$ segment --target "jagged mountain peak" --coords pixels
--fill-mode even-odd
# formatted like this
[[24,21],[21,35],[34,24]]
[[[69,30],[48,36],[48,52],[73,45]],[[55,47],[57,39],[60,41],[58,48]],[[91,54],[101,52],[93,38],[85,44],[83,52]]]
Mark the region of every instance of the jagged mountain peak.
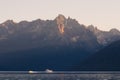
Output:
[[[3,27],[0,28],[0,36],[1,40],[4,40],[4,37],[7,38],[8,42],[15,44],[14,43],[10,41],[16,40],[17,41],[22,40],[19,42],[27,42],[25,43],[31,42],[28,44],[33,44],[35,48],[36,47],[39,46],[43,47],[48,46],[56,46],[54,45],[60,46],[64,46],[73,45],[74,47],[76,46],[85,47],[84,49],[89,51],[89,50],[93,50],[98,46],[99,48],[99,45],[97,41],[95,35],[94,37],[93,33],[86,29],[84,25],[80,25],[75,19],[69,18],[67,19],[63,16],[65,15],[58,15],[55,20],[44,20],[38,19],[30,22],[26,21],[22,21],[14,25],[10,25]],[[8,21],[9,24],[14,23],[13,21]],[[90,46],[91,46],[90,49],[87,48]],[[22,47],[21,47],[17,49],[24,48]],[[16,44],[20,45],[19,43]],[[84,46],[81,45],[84,44]],[[23,45],[25,44],[20,44]],[[7,49],[6,51],[8,51]],[[84,43],[81,43],[82,42]]]
[[91,31],[96,33],[102,31],[100,30],[96,27],[94,25],[90,25],[86,28],[89,29]]
[[58,17],[61,18],[62,17],[67,18],[62,14],[58,14],[57,18]]
[[95,37],[96,36],[99,43],[105,46],[106,45],[107,45],[115,41],[120,39],[120,31],[114,28],[109,31],[104,31],[100,30],[96,27],[95,27],[92,25],[91,25],[87,27],[87,29],[94,33]]
[[11,25],[18,24],[12,20],[8,20],[6,21],[1,24],[0,25],[0,26],[5,27],[9,25]]
[[114,28],[110,30],[111,33],[115,35],[120,35],[120,31],[118,29]]
[[[103,45],[107,45],[112,42],[120,39],[120,37],[119,39],[120,34],[119,30],[115,29],[111,29],[110,31],[104,31],[100,30],[96,27],[94,25],[90,25],[87,27],[84,25],[79,24],[79,22],[75,19],[69,18],[71,17],[66,18],[64,15],[60,14],[53,20],[44,20],[38,19],[28,22],[30,21],[22,21],[18,23],[16,23],[12,20],[8,20],[0,25],[1,27],[2,25],[1,30],[1,32],[0,32],[2,36],[6,36],[7,34],[7,36],[11,34],[16,34],[18,32],[22,34],[22,33],[26,33],[30,32],[33,33],[33,32],[38,34],[39,33],[45,32],[47,34],[48,32],[48,34],[53,36],[53,34],[55,34],[59,36],[62,36],[58,34],[62,34],[64,38],[65,37],[69,35],[73,37],[78,36],[84,36],[82,35],[89,32],[86,31],[90,31],[91,34],[95,34],[93,35],[98,39],[96,40],[100,43],[99,44]],[[44,32],[43,30],[44,28]]]
[[17,23],[12,20],[8,20],[3,23],[5,24],[14,24]]
[[56,22],[58,26],[59,31],[62,35],[65,31],[64,28],[65,28],[65,24],[66,20],[65,16],[61,14],[60,13],[56,19]]

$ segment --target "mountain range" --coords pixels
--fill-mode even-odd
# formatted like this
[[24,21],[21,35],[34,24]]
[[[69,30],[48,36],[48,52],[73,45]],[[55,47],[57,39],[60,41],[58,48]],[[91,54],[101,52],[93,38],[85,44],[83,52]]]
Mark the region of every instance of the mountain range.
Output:
[[[109,31],[103,31],[98,29],[92,25],[88,26],[78,23],[78,21],[69,17],[67,18],[63,15],[59,14],[54,20],[44,20],[38,19],[30,22],[26,21],[22,21],[18,23],[17,23],[12,20],[8,20],[0,25],[0,70],[12,70],[10,71],[19,70],[43,70],[48,69],[65,71],[68,70],[80,70],[82,69],[81,65],[86,67],[86,62],[91,61],[88,63],[92,64],[91,62],[95,61],[94,60],[94,55],[103,55],[102,51],[106,50],[110,50],[106,48],[109,47],[113,43],[119,40],[120,40],[120,31],[116,29],[112,29]],[[97,59],[101,60],[101,57],[97,56],[98,57]],[[96,65],[96,69],[98,69],[97,67]],[[89,69],[89,67],[86,68]],[[113,53],[115,52],[110,52]],[[107,53],[106,56],[107,58]]]

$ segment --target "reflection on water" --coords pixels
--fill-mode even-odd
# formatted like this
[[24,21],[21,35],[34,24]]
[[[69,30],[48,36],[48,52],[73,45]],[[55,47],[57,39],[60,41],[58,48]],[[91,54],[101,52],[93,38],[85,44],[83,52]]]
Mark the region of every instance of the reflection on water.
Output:
[[49,73],[41,72],[30,74],[26,72],[1,72],[0,75],[0,80],[120,80],[120,72],[59,72]]

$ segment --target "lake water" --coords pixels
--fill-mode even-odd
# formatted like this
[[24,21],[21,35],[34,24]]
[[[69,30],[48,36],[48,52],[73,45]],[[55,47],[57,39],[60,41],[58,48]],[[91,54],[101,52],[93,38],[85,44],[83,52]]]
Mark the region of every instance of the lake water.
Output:
[[29,73],[25,71],[13,71],[15,72],[11,71],[13,72],[9,71],[11,72],[2,71],[1,73],[0,71],[0,80],[120,80],[120,72],[107,72],[109,71],[105,72],[89,71],[90,72],[85,71],[79,72],[56,72],[50,73],[42,72],[38,72],[38,71],[34,73]]

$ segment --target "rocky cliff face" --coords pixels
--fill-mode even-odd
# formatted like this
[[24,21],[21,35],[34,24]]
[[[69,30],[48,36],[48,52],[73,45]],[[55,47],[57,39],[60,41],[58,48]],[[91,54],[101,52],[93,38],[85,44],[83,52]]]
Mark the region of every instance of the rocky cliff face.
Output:
[[37,47],[54,46],[63,46],[65,45],[75,47],[75,46],[79,46],[80,49],[85,49],[88,51],[93,51],[93,52],[100,49],[99,45],[105,46],[111,43],[120,39],[120,33],[119,31],[115,29],[111,29],[110,31],[102,31],[98,29],[93,26],[92,25],[86,28],[86,26],[80,24],[74,19],[70,18],[66,18],[62,15],[60,14],[53,20],[40,20],[40,19],[32,21],[33,22],[23,21],[22,21],[18,23],[13,22],[15,21],[9,20],[1,24],[0,25],[0,40],[1,48],[0,46],[1,53],[4,52],[15,51],[20,50],[29,49]]
[[98,28],[93,26],[93,25],[89,25],[91,26],[88,26],[88,29],[93,32],[95,36],[96,36],[99,43],[100,44],[104,46],[106,46],[112,43],[113,42],[118,41],[116,40],[120,40],[120,31],[116,29],[112,29],[109,31],[104,31],[97,29]]
[[57,21],[58,28],[61,34],[65,33],[64,32],[65,24],[66,20],[64,16],[60,14],[59,14],[57,18],[56,19],[56,23]]
[[79,24],[75,19],[67,18],[66,18],[62,15],[58,15],[55,20],[40,20],[40,19],[30,22],[24,21],[17,23],[16,23],[11,20],[9,20],[1,24],[0,25],[0,40],[1,48],[0,46],[1,53],[4,52],[14,51],[28,49],[39,47],[48,47],[52,46],[56,47],[61,46],[66,46],[77,47],[81,49],[85,50],[89,52],[89,51],[93,51],[93,52],[98,49],[100,45],[99,45],[96,39],[96,35],[95,37],[94,34],[85,28],[85,26]]

